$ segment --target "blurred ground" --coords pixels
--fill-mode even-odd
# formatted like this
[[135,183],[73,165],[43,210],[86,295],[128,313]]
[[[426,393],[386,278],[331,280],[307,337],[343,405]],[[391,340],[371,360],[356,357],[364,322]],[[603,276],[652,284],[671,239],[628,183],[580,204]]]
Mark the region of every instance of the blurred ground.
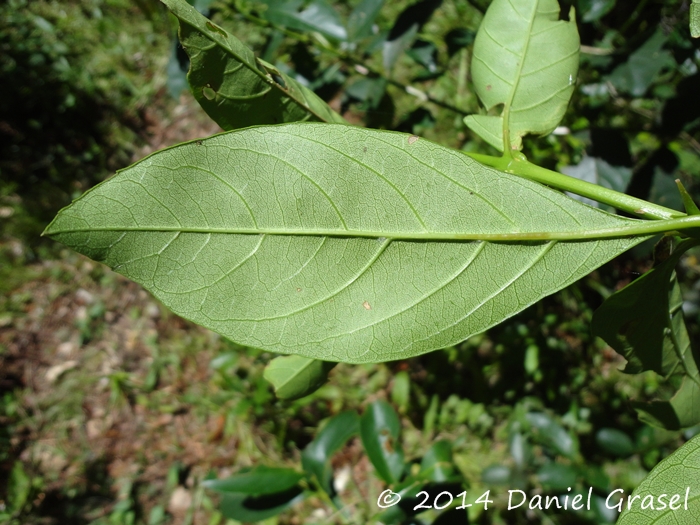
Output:
[[[693,433],[664,432],[638,423],[629,399],[652,399],[660,384],[655,377],[621,375],[622,357],[589,336],[590,314],[606,295],[633,280],[652,265],[648,251],[618,259],[561,293],[542,301],[501,325],[456,347],[405,361],[376,365],[335,367],[329,383],[311,397],[290,403],[276,401],[261,372],[271,355],[239,347],[170,313],[135,283],[38,235],[60,207],[115,171],[157,149],[220,132],[187,93],[174,100],[166,93],[173,26],[153,2],[114,0],[11,0],[0,11],[0,124],[0,272],[0,515],[13,525],[104,525],[213,524],[225,522],[199,481],[257,463],[298,465],[300,453],[324,419],[345,409],[359,410],[374,399],[389,399],[401,415],[404,446],[409,457],[417,457],[439,437],[452,441],[457,465],[475,492],[498,481],[485,481],[488,466],[503,468],[532,490],[544,491],[537,474],[543,465],[575,470],[576,482],[632,490],[649,470]],[[572,134],[528,141],[528,155],[544,165],[577,164],[588,155],[605,156],[602,145],[626,154],[623,169],[659,178],[656,151],[674,151],[680,160],[664,178],[698,178],[700,168],[686,138],[669,144],[653,126],[667,106],[695,119],[686,100],[696,96],[698,53],[679,35],[668,37],[678,65],[650,79],[647,98],[607,94],[608,81],[601,71],[612,71],[651,35],[661,7],[655,3],[635,14],[648,21],[644,35],[632,25],[614,57],[588,57],[581,70],[581,89],[565,122]],[[415,76],[425,68],[404,55],[397,79],[476,111],[477,102],[466,81],[469,47],[448,53],[439,35],[471,37],[487,2],[445,1],[421,38],[433,39],[445,74],[437,78]],[[334,104],[348,110],[348,120],[398,128],[449,144],[479,149],[454,113],[428,105],[398,89],[388,90],[374,109],[341,92],[333,79]],[[374,499],[381,489],[357,443],[352,441],[333,461],[338,472],[350,464],[356,486],[340,494],[352,507]],[[546,414],[581,451],[575,459],[564,457],[522,429],[522,414]],[[609,46],[599,38],[630,16],[620,1],[607,19],[598,18],[580,26],[587,45]],[[686,258],[678,271],[688,287],[689,320],[698,320],[700,264],[696,253]],[[324,503],[313,499],[301,510],[284,514],[278,523],[330,522]],[[474,517],[477,523],[548,523],[546,516],[493,514]],[[268,34],[233,17],[237,35],[263,51]],[[277,54],[301,71],[301,58],[312,56],[303,46],[289,42]],[[405,5],[387,3],[383,23],[388,31]],[[319,77],[330,58],[313,55],[308,79]],[[624,446],[601,444],[600,435],[613,428]],[[526,464],[518,463],[517,434],[527,454]],[[681,10],[680,2],[666,2],[665,11]],[[566,514],[561,523],[582,523]],[[466,27],[450,27],[460,16]]]

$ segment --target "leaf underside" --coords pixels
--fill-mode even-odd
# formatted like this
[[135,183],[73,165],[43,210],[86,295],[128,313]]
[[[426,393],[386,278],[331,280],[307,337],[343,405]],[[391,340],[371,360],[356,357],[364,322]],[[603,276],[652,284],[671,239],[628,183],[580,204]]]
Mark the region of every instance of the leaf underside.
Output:
[[[700,512],[700,491],[697,484],[698,474],[700,470],[700,436],[696,436],[671,455],[659,463],[627,499],[621,494],[624,510],[617,521],[617,525],[691,525],[697,523]],[[619,500],[616,495],[611,501],[611,505],[616,505]],[[685,500],[688,487],[690,489],[687,495],[687,509]],[[628,508],[628,501],[632,501],[631,508]],[[676,495],[680,495],[677,499],[672,499]]]
[[251,50],[232,35],[208,20],[184,0],[161,0],[180,21],[179,39],[190,58],[188,80],[194,97],[211,118],[225,130],[232,130],[254,125],[302,121],[313,121],[345,123],[344,119],[333,110],[313,92],[271,65],[257,59]]
[[508,129],[511,149],[520,149],[522,136],[529,133],[543,135],[554,130],[563,117],[574,89],[578,69],[580,41],[572,10],[569,21],[559,20],[559,5],[557,0],[494,0],[487,11],[477,34],[472,63],[472,75],[478,96],[487,110],[500,106],[504,108],[500,116],[472,115],[465,118],[466,125],[496,148],[503,152],[504,127]]
[[[487,168],[461,153],[409,135],[337,125],[307,123],[251,128],[181,145],[155,153],[94,188],[59,213],[44,233],[143,285],[172,310],[243,345],[319,359],[355,363],[402,359],[455,344],[500,322],[546,296],[568,285],[645,238],[616,238],[581,241],[531,240],[549,237],[552,232],[586,232],[593,229],[625,227],[637,222],[591,208],[537,183]],[[491,242],[506,233],[513,242]]]

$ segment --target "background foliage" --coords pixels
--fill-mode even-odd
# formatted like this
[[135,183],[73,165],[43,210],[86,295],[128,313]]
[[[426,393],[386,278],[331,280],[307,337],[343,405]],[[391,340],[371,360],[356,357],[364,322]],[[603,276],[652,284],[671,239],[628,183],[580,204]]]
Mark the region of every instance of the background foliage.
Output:
[[[171,315],[135,285],[83,258],[38,241],[36,235],[60,206],[145,151],[215,132],[190,95],[168,98],[182,88],[186,58],[173,39],[174,23],[156,2],[12,0],[0,7],[0,171],[0,470],[0,518],[11,523],[224,523],[209,492],[199,482],[256,464],[297,466],[322,421],[346,410],[361,413],[373,400],[388,400],[400,416],[401,445],[407,458],[420,458],[439,438],[451,442],[454,462],[475,495],[490,487],[500,498],[491,511],[469,514],[474,523],[610,523],[617,518],[598,507],[592,516],[538,514],[503,510],[508,487],[553,493],[592,486],[600,496],[617,487],[630,492],[653,466],[697,431],[664,432],[638,422],[629,402],[653,400],[659,387],[654,375],[621,375],[623,359],[588,334],[592,313],[605,297],[652,266],[651,245],[642,246],[505,323],[454,348],[403,361],[367,366],[336,366],[327,385],[309,397],[290,402],[276,401],[261,373],[272,355],[238,348]],[[489,1],[351,2],[199,1],[195,5],[253,49],[267,63],[325,100],[350,123],[414,133],[452,147],[493,154],[491,147],[463,127],[462,116],[480,111],[469,75],[473,38]],[[679,177],[696,197],[700,172],[700,49],[689,36],[687,1],[574,1],[584,51],[576,91],[562,125],[545,139],[525,138],[525,153],[534,162],[678,209],[681,203],[672,180]],[[372,512],[382,488],[356,438],[332,459],[333,471],[351,473],[338,495],[344,502],[356,502],[356,520]],[[700,290],[698,252],[690,252],[679,267],[690,340],[698,340]],[[325,502],[314,498],[280,516],[279,523],[324,523],[340,519]],[[374,25],[358,22],[376,14]]]

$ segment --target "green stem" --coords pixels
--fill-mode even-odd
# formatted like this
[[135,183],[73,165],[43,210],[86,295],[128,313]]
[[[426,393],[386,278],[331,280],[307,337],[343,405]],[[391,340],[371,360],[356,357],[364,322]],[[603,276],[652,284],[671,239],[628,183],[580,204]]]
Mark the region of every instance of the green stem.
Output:
[[505,172],[510,173],[550,186],[559,190],[566,191],[603,203],[645,219],[653,219],[664,220],[682,218],[688,216],[681,212],[651,203],[602,186],[584,181],[543,168],[529,162],[521,154],[513,153],[513,157],[494,157],[482,154],[467,152],[467,155],[484,164]]

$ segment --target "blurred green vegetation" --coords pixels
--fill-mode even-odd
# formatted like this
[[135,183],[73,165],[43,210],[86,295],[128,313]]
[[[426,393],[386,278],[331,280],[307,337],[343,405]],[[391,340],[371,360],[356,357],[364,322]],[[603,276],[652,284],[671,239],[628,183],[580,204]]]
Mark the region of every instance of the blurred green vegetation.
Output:
[[[697,431],[665,432],[640,424],[628,401],[653,399],[658,387],[655,377],[621,375],[622,359],[589,334],[590,318],[604,298],[651,267],[651,244],[633,251],[499,326],[452,348],[404,361],[368,366],[337,365],[325,386],[311,396],[290,402],[277,401],[262,374],[272,355],[238,347],[173,316],[135,285],[102,267],[37,238],[45,224],[61,206],[130,161],[149,137],[149,125],[177,127],[183,109],[167,94],[182,84],[182,52],[173,41],[173,25],[160,5],[149,0],[9,0],[0,6],[0,520],[14,524],[97,524],[224,523],[213,496],[199,482],[257,464],[296,466],[323,421],[345,410],[362,411],[372,400],[387,399],[400,414],[405,457],[420,458],[437,439],[450,440],[455,463],[475,496],[490,488],[496,502],[491,511],[470,513],[471,523],[607,523],[616,518],[599,507],[589,515],[505,511],[504,496],[510,488],[554,494],[593,487],[598,497],[617,487],[630,492],[654,465]],[[679,177],[696,198],[700,189],[700,41],[689,38],[687,1],[580,0],[561,3],[574,6],[584,47],[577,89],[564,122],[552,136],[525,140],[525,152],[532,161],[673,207],[681,205],[673,181]],[[462,116],[480,110],[469,80],[470,45],[489,0],[455,0],[384,3],[371,34],[354,48],[286,24],[269,14],[276,1],[213,0],[194,3],[266,60],[313,89],[353,123],[414,133],[443,144],[472,151],[494,152],[462,125]],[[332,459],[335,470],[351,465],[359,490],[340,491],[341,502],[374,505],[382,487],[355,441]],[[700,334],[700,261],[692,251],[678,269],[685,295],[684,309],[692,341]],[[267,523],[336,523],[325,502],[313,498]],[[360,2],[347,0],[333,4],[342,21]],[[190,97],[184,99],[199,118],[204,118]]]
[[19,221],[27,235],[37,235],[57,207],[64,205],[115,169],[129,162],[136,143],[142,141],[146,120],[144,110],[163,83],[162,67],[164,48],[168,41],[166,14],[161,9],[149,13],[130,2],[117,0],[89,0],[65,2],[44,0],[9,0],[0,6],[0,170],[3,183],[1,196],[6,199],[13,193],[21,195],[24,209],[30,210]]

